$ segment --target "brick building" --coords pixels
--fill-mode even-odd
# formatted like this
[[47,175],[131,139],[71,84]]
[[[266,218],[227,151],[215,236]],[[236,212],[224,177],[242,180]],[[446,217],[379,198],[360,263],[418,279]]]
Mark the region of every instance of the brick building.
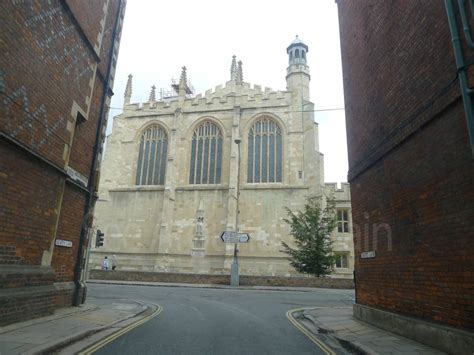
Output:
[[108,106],[112,92],[113,81],[126,0],[111,0],[81,1],[77,0],[29,1],[8,0],[0,2],[0,174],[0,325],[6,324],[52,313],[55,308],[80,304],[85,297],[82,269],[91,232],[90,225],[95,199],[101,150],[105,131]]
[[[340,26],[349,157],[349,181],[351,185],[355,245],[356,303],[353,313],[359,318],[452,353],[462,353],[474,345],[472,334],[474,327],[474,166],[473,150],[462,98],[445,2],[428,0],[410,1],[367,1],[338,0]],[[462,36],[463,55],[466,63],[473,63],[474,51],[467,48],[466,39]],[[462,34],[460,9],[450,0],[446,4],[453,4],[458,31]]]

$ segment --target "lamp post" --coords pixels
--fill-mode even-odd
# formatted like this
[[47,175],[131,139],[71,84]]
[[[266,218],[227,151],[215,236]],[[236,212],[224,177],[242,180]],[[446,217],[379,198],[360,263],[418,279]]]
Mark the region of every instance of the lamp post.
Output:
[[[238,136],[234,141],[238,147],[238,159],[237,174],[236,197],[236,214],[235,229],[236,235],[239,231],[239,218],[240,212],[239,207],[240,185],[240,166],[241,162],[240,147],[241,140]],[[233,261],[231,265],[231,286],[239,286],[239,276],[238,257],[237,255],[238,251],[237,246],[237,242],[234,245],[234,250]]]

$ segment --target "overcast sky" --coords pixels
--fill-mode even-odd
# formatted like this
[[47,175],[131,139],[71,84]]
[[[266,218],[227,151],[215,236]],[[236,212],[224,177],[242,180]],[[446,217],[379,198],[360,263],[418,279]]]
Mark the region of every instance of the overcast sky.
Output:
[[[286,48],[297,35],[309,46],[307,59],[311,74],[310,95],[316,110],[344,108],[337,8],[334,0],[252,0],[226,1],[204,0],[197,1],[183,0],[164,1],[148,0],[134,0],[127,3],[113,92],[111,116],[119,115],[123,103],[123,95],[128,75],[133,74],[133,87],[132,102],[143,102],[148,100],[151,85],[157,86],[157,99],[160,88],[169,89],[172,77],[178,79],[183,65],[187,67],[188,76],[197,94],[230,80],[230,65],[233,54],[243,62],[244,82],[270,87],[275,90],[287,90],[285,77],[288,64]],[[347,180],[347,153],[344,110],[324,112],[315,112],[315,119],[319,124],[320,150],[325,156],[325,182],[341,182]],[[110,134],[112,123],[110,119],[108,130]]]

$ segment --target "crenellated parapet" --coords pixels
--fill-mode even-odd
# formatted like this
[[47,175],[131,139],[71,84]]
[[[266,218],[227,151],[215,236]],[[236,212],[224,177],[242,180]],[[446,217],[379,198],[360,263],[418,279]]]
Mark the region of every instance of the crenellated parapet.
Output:
[[209,98],[217,97],[222,96],[227,96],[233,94],[236,96],[243,95],[253,96],[261,94],[268,94],[272,92],[276,92],[283,93],[287,91],[276,91],[271,88],[267,87],[263,87],[260,85],[252,85],[248,82],[244,82],[240,85],[236,83],[237,82],[232,80],[227,82],[223,85],[219,85],[212,89],[206,90],[204,97]]
[[291,92],[285,91],[276,91],[270,88],[259,85],[253,85],[245,82],[238,86],[236,82],[231,80],[225,84],[216,86],[214,89],[207,90],[204,95],[199,94],[191,98],[185,98],[183,102],[176,97],[156,101],[152,100],[142,103],[124,103],[124,115],[128,116],[137,114],[141,112],[145,113],[149,112],[164,114],[172,114],[179,108],[185,111],[197,112],[215,110],[231,110],[236,104],[243,108],[260,107],[288,107],[291,103]]
[[332,196],[335,198],[336,202],[339,201],[350,201],[351,197],[350,192],[350,184],[346,182],[342,182],[344,183],[341,183],[341,187],[339,189],[337,183],[325,183],[324,186],[324,191],[325,195],[329,197]]

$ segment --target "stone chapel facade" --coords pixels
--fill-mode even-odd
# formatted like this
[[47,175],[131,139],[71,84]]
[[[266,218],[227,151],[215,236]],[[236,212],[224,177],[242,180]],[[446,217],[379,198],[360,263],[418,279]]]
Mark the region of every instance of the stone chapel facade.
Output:
[[336,198],[339,224],[334,233],[334,249],[340,256],[333,276],[352,278],[353,250],[349,183],[343,183],[341,190],[334,184],[324,184],[323,157],[319,150],[318,126],[314,121],[314,104],[310,101],[309,90],[310,75],[307,60],[308,47],[298,37],[288,46],[287,91],[275,91],[243,81],[242,63],[233,57],[230,82],[193,97],[183,68],[179,82],[174,85],[175,95],[157,100],[153,86],[148,103],[130,103],[132,91],[132,75],[127,83],[123,113],[115,117],[112,133],[108,140],[103,164],[94,225],[105,234],[105,245],[100,248],[92,248],[90,259],[92,267],[98,268],[104,256],[116,255],[119,270],[219,274],[229,274],[234,252],[234,244],[224,244],[220,238],[222,231],[238,231],[250,234],[250,242],[239,244],[238,260],[241,274],[284,276],[297,275],[282,250],[281,241],[291,242],[290,229],[283,219],[287,217],[285,207],[295,210],[302,209],[308,196],[320,196],[322,200],[331,195]]

